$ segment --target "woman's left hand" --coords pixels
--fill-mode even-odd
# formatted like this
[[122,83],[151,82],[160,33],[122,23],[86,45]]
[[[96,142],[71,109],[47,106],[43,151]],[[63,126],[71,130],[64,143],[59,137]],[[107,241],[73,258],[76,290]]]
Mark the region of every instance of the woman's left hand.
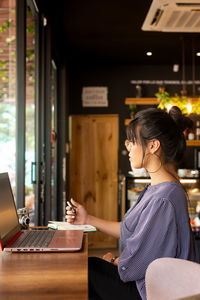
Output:
[[115,254],[114,256],[111,252],[109,252],[103,256],[103,259],[109,262],[111,262],[111,261],[114,257],[115,259],[113,263],[115,265],[119,264],[118,263],[118,258],[115,258]]
[[103,256],[103,259],[109,262],[111,261],[111,259],[115,256],[110,252],[109,252]]

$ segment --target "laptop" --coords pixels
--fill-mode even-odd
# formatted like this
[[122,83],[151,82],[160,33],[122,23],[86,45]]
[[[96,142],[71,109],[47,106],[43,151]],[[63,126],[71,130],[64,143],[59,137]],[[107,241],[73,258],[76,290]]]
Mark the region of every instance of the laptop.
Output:
[[83,230],[21,230],[13,195],[8,173],[1,173],[0,176],[0,246],[2,250],[12,252],[17,252],[21,253],[28,252],[72,252],[81,250],[82,246],[83,236]]

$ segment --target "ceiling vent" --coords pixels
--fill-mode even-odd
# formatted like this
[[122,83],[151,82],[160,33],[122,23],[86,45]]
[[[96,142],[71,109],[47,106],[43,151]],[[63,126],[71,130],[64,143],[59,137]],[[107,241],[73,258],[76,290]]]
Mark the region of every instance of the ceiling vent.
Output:
[[142,30],[147,31],[152,31],[175,32],[200,32],[200,0],[153,0],[147,15],[144,22],[142,26]]

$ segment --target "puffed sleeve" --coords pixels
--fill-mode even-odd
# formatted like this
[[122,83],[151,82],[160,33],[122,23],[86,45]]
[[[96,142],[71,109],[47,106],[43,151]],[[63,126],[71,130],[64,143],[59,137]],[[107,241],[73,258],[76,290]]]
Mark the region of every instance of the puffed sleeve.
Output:
[[139,280],[145,277],[145,273],[148,266],[154,259],[161,257],[175,257],[177,246],[177,230],[174,206],[168,199],[159,199],[152,202],[150,201],[146,208],[142,211],[136,227],[132,235],[127,240],[124,248],[119,258],[118,265],[118,269],[121,280],[125,282]]

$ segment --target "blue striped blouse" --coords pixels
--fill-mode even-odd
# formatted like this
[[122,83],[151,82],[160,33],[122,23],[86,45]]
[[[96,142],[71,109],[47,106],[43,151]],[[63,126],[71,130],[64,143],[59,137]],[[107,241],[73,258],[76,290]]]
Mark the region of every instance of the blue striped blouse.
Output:
[[135,205],[129,209],[120,225],[120,243],[122,251],[118,263],[118,269],[121,280],[125,282],[131,281],[135,281],[139,292],[143,300],[146,299],[145,278],[145,273],[148,266],[153,260],[162,257],[174,257],[199,262],[199,254],[196,248],[190,225],[187,204],[187,197],[181,184],[174,182],[165,182],[153,186],[148,185],[140,195]]

